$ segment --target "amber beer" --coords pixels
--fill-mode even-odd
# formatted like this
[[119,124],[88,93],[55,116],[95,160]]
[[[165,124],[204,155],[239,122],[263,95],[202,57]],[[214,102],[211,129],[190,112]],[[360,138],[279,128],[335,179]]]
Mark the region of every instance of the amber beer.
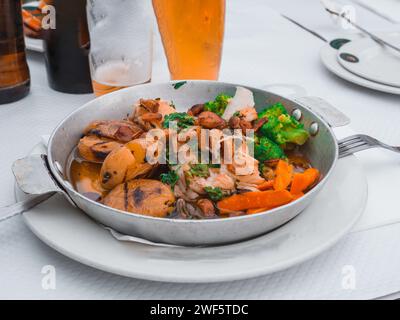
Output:
[[102,83],[92,79],[92,83],[93,91],[96,97],[98,97],[105,94],[125,88],[125,87],[113,85],[105,84]]
[[[98,67],[92,71],[92,85],[95,96],[99,96],[130,86],[127,84],[131,83],[129,78],[134,78],[134,74],[129,71],[129,67],[125,65],[122,61],[110,61]],[[121,83],[126,83],[126,86],[121,85]]]
[[29,93],[30,85],[30,77],[25,54],[25,49],[21,11],[21,5],[20,1],[10,0],[0,0],[0,104],[8,103],[19,100]]
[[125,88],[125,87],[114,85],[113,85],[102,83],[93,79],[92,78],[92,83],[93,91],[96,97],[121,89]]
[[214,80],[218,78],[223,43],[225,10],[225,0],[153,0],[153,5],[167,58],[170,72],[172,79],[207,79]]

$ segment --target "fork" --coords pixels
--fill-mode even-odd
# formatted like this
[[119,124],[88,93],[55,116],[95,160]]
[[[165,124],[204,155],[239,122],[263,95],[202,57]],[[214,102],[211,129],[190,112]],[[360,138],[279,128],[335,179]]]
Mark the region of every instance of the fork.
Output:
[[338,142],[339,150],[339,158],[343,158],[356,152],[376,147],[380,147],[396,152],[400,153],[400,147],[396,146],[390,146],[370,136],[361,134],[356,134],[358,135],[353,135],[341,140]]

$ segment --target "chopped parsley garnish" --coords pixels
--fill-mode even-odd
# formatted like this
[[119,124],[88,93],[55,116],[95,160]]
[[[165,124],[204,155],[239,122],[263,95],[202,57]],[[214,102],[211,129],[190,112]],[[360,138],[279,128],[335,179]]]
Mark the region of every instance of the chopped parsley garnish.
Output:
[[160,175],[161,181],[162,182],[171,186],[171,188],[174,188],[179,179],[179,178],[178,174],[174,171],[170,171],[167,173],[163,173]]
[[222,188],[216,187],[215,188],[211,187],[208,186],[204,188],[204,189],[207,193],[210,199],[214,201],[218,201],[221,200],[224,195],[224,194],[221,189]]
[[194,125],[195,121],[194,117],[193,117],[189,115],[185,112],[176,112],[178,113],[173,113],[165,116],[163,123],[163,127],[165,128],[169,128],[170,124],[170,122],[176,122],[179,129],[185,129],[190,127]]
[[191,176],[203,177],[204,178],[209,176],[209,165],[205,164],[193,164],[187,173]]

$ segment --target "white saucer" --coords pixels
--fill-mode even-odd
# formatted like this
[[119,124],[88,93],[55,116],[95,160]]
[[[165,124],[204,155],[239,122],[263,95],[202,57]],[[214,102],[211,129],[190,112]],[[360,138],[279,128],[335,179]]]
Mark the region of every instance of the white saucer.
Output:
[[[261,237],[232,245],[204,248],[159,247],[129,242],[122,242],[113,238],[108,231],[96,223],[81,211],[72,207],[62,196],[56,195],[40,205],[24,213],[25,222],[37,236],[51,247],[63,254],[84,264],[109,272],[135,278],[169,282],[189,282],[193,283],[229,281],[249,278],[264,275],[291,267],[315,256],[326,250],[333,245],[349,231],[364,211],[367,199],[367,181],[360,164],[353,155],[338,161],[336,168],[327,184],[312,204],[301,214],[280,228]],[[21,200],[26,196],[16,189],[16,200]],[[41,153],[45,151],[41,144],[34,149],[34,153]]]
[[[400,88],[379,83],[363,78],[347,70],[340,65],[337,59],[337,54],[338,50],[331,47],[330,43],[327,43],[321,48],[320,53],[320,57],[323,63],[327,69],[339,77],[348,81],[370,89],[393,94],[400,94]],[[354,37],[345,36],[344,38],[351,39],[358,39],[361,37]]]
[[[375,41],[369,38],[365,38],[363,39],[355,40],[345,44],[338,50],[337,58],[342,67],[355,74],[369,80],[379,83],[396,87],[400,87],[400,53],[388,47],[379,44]],[[400,33],[393,33],[391,34],[384,34],[383,39],[396,46],[400,46]]]

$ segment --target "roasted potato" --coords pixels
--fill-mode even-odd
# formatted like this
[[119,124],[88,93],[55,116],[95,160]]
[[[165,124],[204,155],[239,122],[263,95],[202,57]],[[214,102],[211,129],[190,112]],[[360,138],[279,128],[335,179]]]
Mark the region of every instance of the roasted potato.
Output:
[[146,154],[147,143],[145,138],[139,138],[141,139],[136,139],[131,141],[124,145],[133,153],[133,154],[138,163],[143,163],[145,162]]
[[130,150],[124,146],[117,149],[113,150],[105,159],[101,168],[100,174],[101,180],[101,186],[106,189],[110,190],[120,183],[124,182],[128,171],[128,168],[133,166],[135,163],[135,158]]
[[129,121],[123,120],[99,120],[91,122],[89,125],[84,131],[84,135],[94,135],[100,137],[108,138],[122,142],[128,142],[134,139],[139,137],[144,131],[140,126]]
[[145,179],[136,179],[118,185],[105,196],[103,200],[103,204],[120,210],[156,217],[166,217],[174,208],[175,197],[170,187],[157,180]]
[[95,162],[103,162],[110,152],[122,146],[123,144],[113,140],[92,135],[83,137],[79,142],[78,147],[79,156],[88,161]]
[[156,166],[145,162],[146,156],[146,150],[148,147],[148,143],[145,138],[141,138],[133,140],[125,145],[132,153],[134,156],[136,161],[133,165],[129,167],[126,176],[126,181],[139,177],[145,177],[152,172],[155,167]]
[[155,166],[145,162],[146,163],[141,163],[135,162],[135,164],[129,167],[128,167],[125,180],[126,181],[140,177],[147,177],[152,171],[155,167]]

